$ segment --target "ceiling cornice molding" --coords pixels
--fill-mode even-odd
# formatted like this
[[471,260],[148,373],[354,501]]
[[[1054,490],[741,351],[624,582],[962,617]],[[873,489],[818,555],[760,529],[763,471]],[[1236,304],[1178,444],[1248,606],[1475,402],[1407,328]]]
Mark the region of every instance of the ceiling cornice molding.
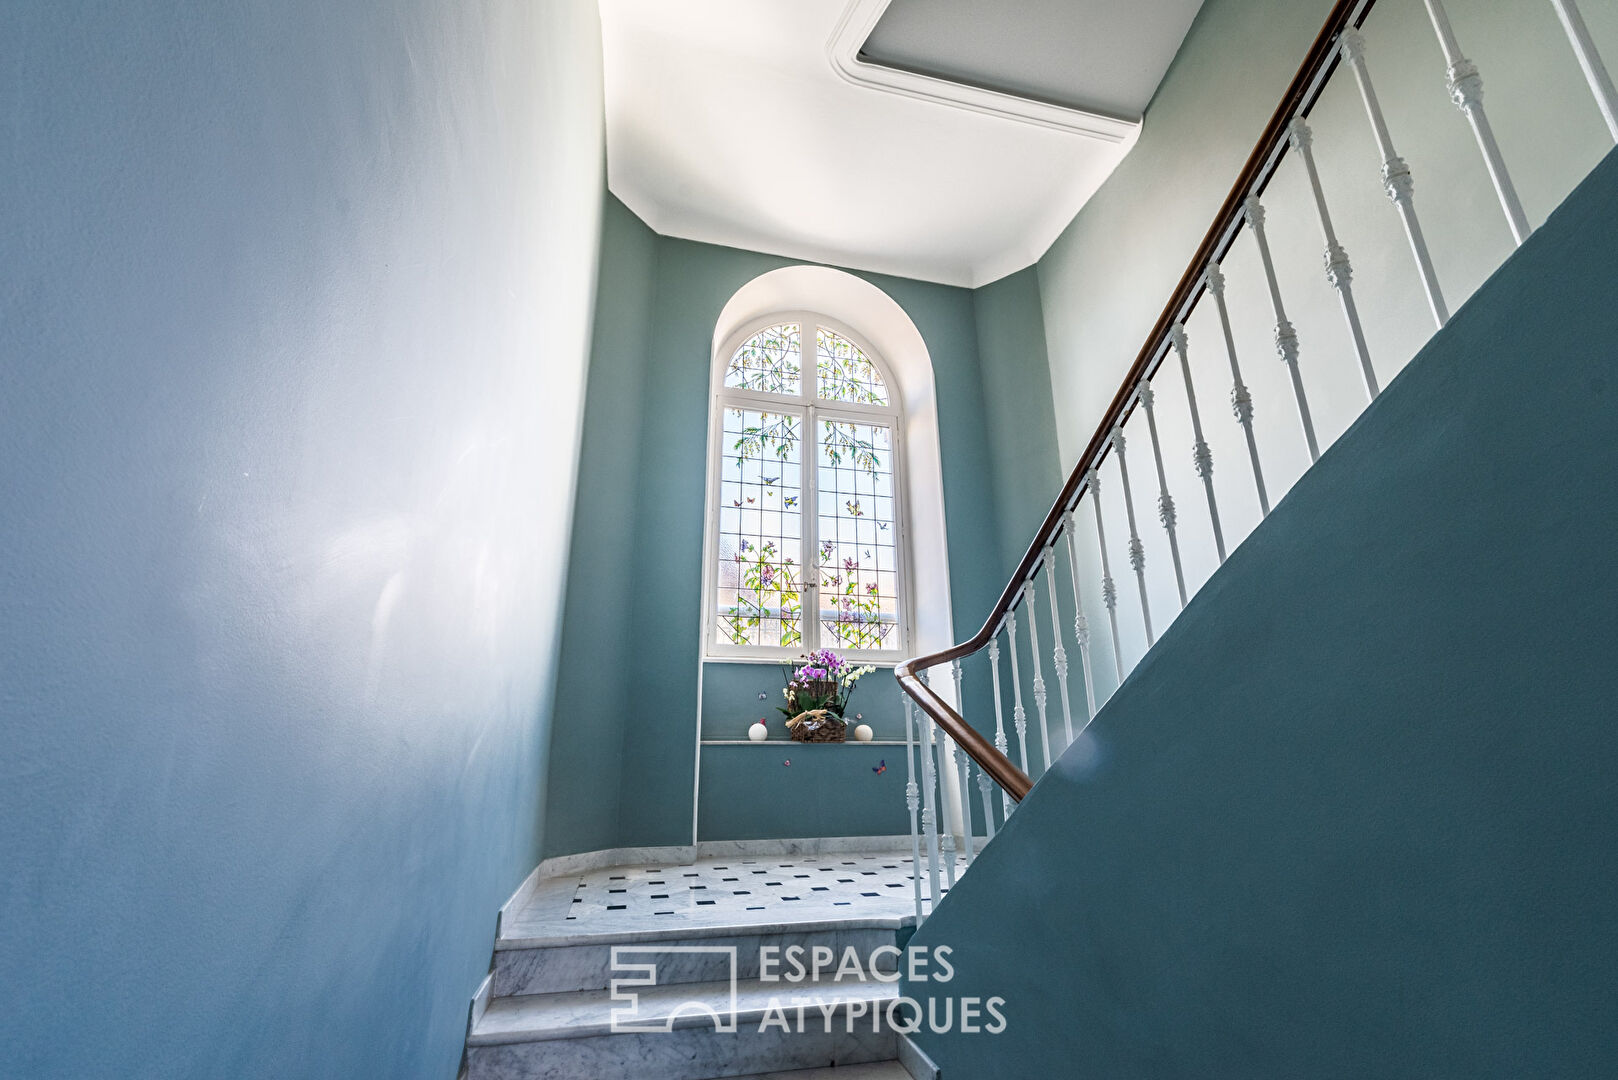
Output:
[[882,91],[1005,120],[1025,123],[1109,143],[1124,143],[1138,132],[1141,122],[1073,108],[865,61],[859,54],[891,0],[850,0],[828,43],[827,50],[832,69],[847,82],[862,88]]

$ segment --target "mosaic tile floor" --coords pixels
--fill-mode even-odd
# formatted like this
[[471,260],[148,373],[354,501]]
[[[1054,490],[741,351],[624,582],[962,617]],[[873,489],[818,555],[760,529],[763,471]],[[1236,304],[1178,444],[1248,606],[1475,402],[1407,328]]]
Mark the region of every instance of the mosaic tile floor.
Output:
[[[779,856],[715,856],[684,864],[608,868],[546,882],[528,906],[514,915],[509,934],[519,937],[603,934],[668,929],[791,923],[823,920],[894,919],[915,915],[910,852],[890,852]],[[957,857],[957,875],[965,870],[964,858]],[[923,861],[923,895],[928,891]],[[947,879],[941,874],[941,890],[947,891]]]

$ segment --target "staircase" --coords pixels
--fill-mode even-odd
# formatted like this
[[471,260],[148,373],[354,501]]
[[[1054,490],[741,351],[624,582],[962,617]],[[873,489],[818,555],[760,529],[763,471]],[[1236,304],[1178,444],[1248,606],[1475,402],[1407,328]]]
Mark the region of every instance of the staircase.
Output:
[[609,867],[541,880],[502,914],[490,975],[473,1003],[462,1075],[474,1080],[713,1080],[723,1077],[789,1076],[803,1080],[930,1080],[937,1074],[894,1028],[893,1017],[905,1026],[898,981],[900,951],[914,930],[912,864],[908,853],[852,852],[801,856],[709,856],[691,862]]

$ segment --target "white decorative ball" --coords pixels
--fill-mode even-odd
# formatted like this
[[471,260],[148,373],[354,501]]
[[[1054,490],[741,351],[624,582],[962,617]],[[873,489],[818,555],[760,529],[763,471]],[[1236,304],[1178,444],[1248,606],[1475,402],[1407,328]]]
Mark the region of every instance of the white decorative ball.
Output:
[[764,723],[761,721],[755,723],[749,728],[748,735],[750,740],[755,742],[764,741],[768,738],[768,729]]
[[853,733],[856,741],[861,742],[868,742],[872,741],[874,734],[873,729],[867,724],[861,723],[856,726]]

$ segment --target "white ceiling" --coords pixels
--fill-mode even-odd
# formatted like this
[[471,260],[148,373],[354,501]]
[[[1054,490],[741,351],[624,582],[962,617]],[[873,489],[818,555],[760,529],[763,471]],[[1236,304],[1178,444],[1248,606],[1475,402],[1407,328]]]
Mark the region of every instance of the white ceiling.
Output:
[[[850,267],[970,287],[985,284],[1036,261],[1134,143],[1135,124],[1068,111],[864,63],[856,55],[874,24],[881,43],[923,70],[946,71],[992,87],[1020,35],[1030,56],[1049,56],[1048,36],[1086,26],[1073,12],[1092,12],[1107,35],[1108,70],[1128,70],[1133,81],[1114,89],[1109,105],[1156,87],[1198,4],[1189,0],[1132,5],[1125,0],[1046,0],[1021,5],[970,0],[932,0],[950,29],[931,26],[902,0],[892,16],[905,16],[896,33],[879,22],[888,0],[601,0],[605,53],[609,189],[659,233]],[[1044,96],[1066,102],[1101,100],[1095,78],[1051,85],[1061,68],[1047,59],[1027,66]],[[963,67],[975,37],[986,42],[977,69]],[[1087,39],[1068,51],[1082,61],[1101,48]],[[1151,18],[1119,18],[1131,7],[1153,7]]]

